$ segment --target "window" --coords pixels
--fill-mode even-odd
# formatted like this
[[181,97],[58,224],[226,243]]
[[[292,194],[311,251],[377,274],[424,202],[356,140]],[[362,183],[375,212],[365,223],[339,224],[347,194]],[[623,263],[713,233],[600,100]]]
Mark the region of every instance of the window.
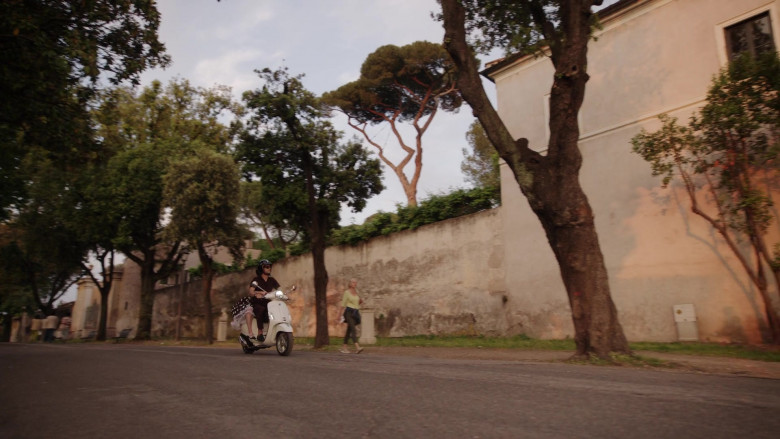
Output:
[[770,18],[768,11],[757,15],[725,28],[726,43],[729,59],[733,60],[739,55],[746,52],[754,55],[765,52],[774,52],[775,48]]

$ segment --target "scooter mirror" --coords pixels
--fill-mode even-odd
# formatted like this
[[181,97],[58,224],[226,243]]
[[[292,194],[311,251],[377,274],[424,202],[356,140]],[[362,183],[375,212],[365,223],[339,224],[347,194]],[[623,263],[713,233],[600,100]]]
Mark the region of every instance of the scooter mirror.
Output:
[[297,288],[297,286],[292,286],[291,290],[290,290],[291,292],[296,290]]

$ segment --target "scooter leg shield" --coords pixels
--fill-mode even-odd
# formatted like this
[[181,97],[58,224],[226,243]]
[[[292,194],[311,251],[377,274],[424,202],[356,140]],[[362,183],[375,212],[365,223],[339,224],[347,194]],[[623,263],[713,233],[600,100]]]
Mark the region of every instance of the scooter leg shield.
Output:
[[273,330],[274,333],[284,332],[288,332],[292,333],[293,331],[291,324],[284,322],[276,325]]

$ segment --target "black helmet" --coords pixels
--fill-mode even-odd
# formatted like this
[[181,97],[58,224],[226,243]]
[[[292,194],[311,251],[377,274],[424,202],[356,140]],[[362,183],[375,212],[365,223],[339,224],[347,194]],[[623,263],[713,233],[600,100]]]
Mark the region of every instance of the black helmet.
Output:
[[263,267],[266,266],[271,266],[273,265],[269,260],[265,259],[261,260],[260,260],[257,267],[256,272],[258,275],[262,274]]

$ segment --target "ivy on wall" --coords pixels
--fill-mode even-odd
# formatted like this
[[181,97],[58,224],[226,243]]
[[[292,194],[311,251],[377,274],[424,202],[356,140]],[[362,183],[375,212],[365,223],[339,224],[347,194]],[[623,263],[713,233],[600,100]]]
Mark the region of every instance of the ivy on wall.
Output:
[[448,194],[434,195],[422,201],[416,207],[398,206],[397,211],[393,213],[380,212],[370,217],[361,225],[350,225],[333,231],[329,241],[329,245],[354,245],[378,236],[382,236],[405,230],[412,230],[424,225],[440,221],[470,214],[497,207],[500,203],[500,193],[498,188],[492,187],[481,187],[472,189],[460,189]]

